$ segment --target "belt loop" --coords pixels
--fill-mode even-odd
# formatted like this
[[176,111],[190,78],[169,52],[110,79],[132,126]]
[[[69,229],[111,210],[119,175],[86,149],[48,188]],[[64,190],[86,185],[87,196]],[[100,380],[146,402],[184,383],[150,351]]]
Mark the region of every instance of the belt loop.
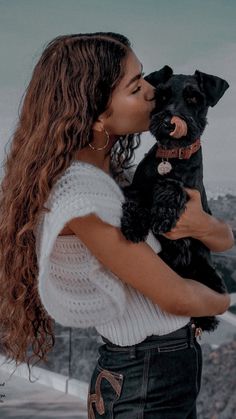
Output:
[[189,324],[190,336],[190,346],[191,348],[195,345],[194,344],[195,331],[196,327],[195,324],[191,321]]
[[195,323],[191,320],[192,337],[192,341],[195,340],[193,339],[198,337],[199,339],[200,340],[201,340],[202,332],[203,332],[201,327],[197,327]]
[[136,346],[135,344],[133,345],[132,346],[129,351],[129,358],[132,359],[136,359]]

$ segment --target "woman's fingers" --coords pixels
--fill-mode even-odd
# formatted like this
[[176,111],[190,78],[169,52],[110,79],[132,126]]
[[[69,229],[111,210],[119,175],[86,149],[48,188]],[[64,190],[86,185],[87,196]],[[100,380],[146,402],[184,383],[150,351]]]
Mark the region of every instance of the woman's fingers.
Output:
[[201,196],[199,190],[195,189],[191,189],[186,187],[184,187],[185,191],[186,191],[190,198],[199,199],[200,199]]
[[181,215],[176,224],[169,232],[163,234],[166,238],[174,240],[181,238],[192,236],[198,231],[200,225],[201,225],[203,213],[204,213],[201,202],[201,197],[200,192],[196,189],[184,188],[186,191],[190,199],[186,204],[185,211]]

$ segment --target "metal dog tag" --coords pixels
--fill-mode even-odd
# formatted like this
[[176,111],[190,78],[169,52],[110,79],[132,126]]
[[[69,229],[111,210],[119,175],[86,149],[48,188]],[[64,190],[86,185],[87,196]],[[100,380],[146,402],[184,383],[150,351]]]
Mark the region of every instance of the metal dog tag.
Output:
[[172,165],[167,161],[162,161],[157,167],[158,172],[160,175],[164,175],[168,173],[172,170]]

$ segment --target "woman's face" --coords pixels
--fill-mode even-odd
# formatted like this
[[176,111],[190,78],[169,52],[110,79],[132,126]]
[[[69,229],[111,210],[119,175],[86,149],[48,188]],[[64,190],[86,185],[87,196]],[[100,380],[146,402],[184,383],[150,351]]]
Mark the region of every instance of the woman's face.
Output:
[[147,82],[143,79],[142,66],[135,54],[131,51],[127,57],[125,67],[125,72],[123,77],[113,92],[110,104],[106,112],[106,116],[104,120],[104,126],[111,135],[123,135],[137,133],[149,130],[150,114],[155,105],[154,100],[154,88]]

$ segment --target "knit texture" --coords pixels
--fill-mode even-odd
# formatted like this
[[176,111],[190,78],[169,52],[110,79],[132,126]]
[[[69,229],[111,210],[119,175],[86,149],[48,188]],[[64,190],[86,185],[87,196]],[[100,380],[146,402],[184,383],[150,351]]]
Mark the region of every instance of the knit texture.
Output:
[[[131,286],[123,282],[102,264],[96,258],[77,236],[57,236],[67,222],[73,218],[93,213],[106,222],[119,228],[122,212],[122,204],[125,198],[121,186],[132,180],[133,172],[126,170],[125,177],[121,178],[118,183],[111,176],[92,164],[75,160],[60,177],[54,185],[45,205],[51,212],[42,211],[40,218],[35,230],[37,259],[39,268],[38,287],[40,298],[47,312],[57,322],[64,326],[85,328],[93,326],[102,335],[114,343],[123,346],[136,344],[153,334],[165,334],[182,327],[189,321],[189,317],[177,316],[166,313],[150,300]],[[157,253],[161,250],[160,242],[150,232],[145,242]]]

